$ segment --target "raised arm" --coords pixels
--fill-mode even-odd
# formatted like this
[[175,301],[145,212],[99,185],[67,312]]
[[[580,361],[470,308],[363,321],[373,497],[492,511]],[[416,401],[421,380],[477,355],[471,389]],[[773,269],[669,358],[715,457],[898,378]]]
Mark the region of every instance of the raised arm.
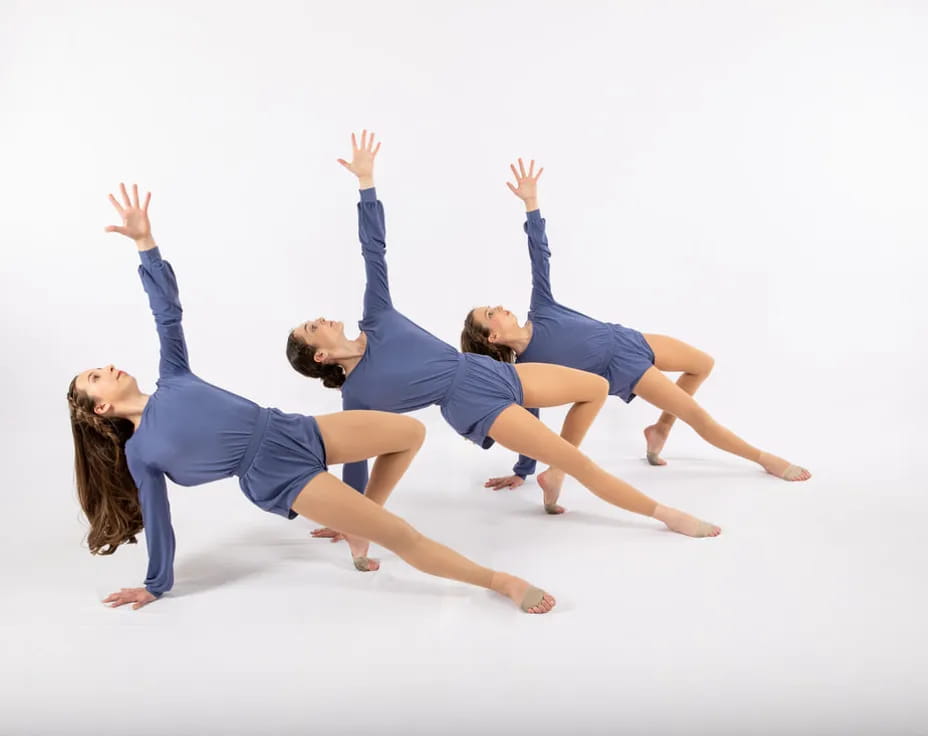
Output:
[[155,600],[174,586],[173,567],[175,551],[175,538],[172,526],[165,479],[162,472],[129,455],[127,459],[130,471],[138,490],[149,561],[144,588],[126,588],[105,598],[104,602],[116,607],[129,603],[136,609]]
[[353,157],[350,163],[342,159],[337,159],[339,163],[358,177],[360,193],[360,201],[358,205],[359,234],[366,271],[366,286],[364,296],[364,318],[368,319],[380,311],[392,308],[385,254],[385,218],[382,204],[377,198],[374,186],[373,171],[374,160],[380,148],[380,143],[374,144],[374,133],[368,134],[366,130],[362,132],[360,147],[354,134],[352,134]]
[[139,252],[141,262],[138,271],[153,313],[160,342],[160,355],[159,376],[164,377],[189,372],[188,355],[182,325],[182,311],[176,279],[169,263],[161,259],[160,252],[152,236],[148,213],[151,194],[146,195],[144,204],[140,205],[137,185],[133,185],[131,200],[124,185],[120,183],[122,204],[111,194],[109,199],[123,220],[123,226],[107,226],[106,232],[116,232],[133,240]]
[[540,213],[537,194],[537,182],[543,171],[543,167],[534,173],[534,159],[530,163],[530,169],[526,172],[522,159],[518,159],[519,169],[509,164],[516,181],[516,186],[507,181],[507,185],[512,192],[524,202],[527,214],[524,229],[528,237],[529,251],[532,269],[532,278],[531,309],[535,309],[554,302],[551,290],[549,274],[549,264],[550,252],[545,231],[545,222]]

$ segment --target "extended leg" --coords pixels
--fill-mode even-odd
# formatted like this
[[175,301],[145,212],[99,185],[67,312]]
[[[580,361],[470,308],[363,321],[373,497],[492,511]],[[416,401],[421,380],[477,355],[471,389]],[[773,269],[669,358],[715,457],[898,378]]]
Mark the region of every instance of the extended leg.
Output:
[[554,598],[519,578],[480,566],[452,550],[424,536],[403,520],[354,490],[330,474],[322,472],[310,481],[297,498],[293,506],[294,511],[310,519],[330,527],[343,530],[348,535],[369,539],[394,552],[409,564],[426,573],[483,587],[507,596],[529,613],[546,613],[556,604]]
[[567,441],[553,432],[523,408],[513,404],[498,416],[490,431],[490,436],[508,449],[531,456],[560,469],[575,478],[597,496],[624,509],[663,521],[671,529],[690,536],[715,536],[720,533],[719,527],[699,520],[681,511],[660,505],[625,482],[606,472]]
[[750,445],[732,432],[718,423],[688,394],[672,382],[653,366],[644,375],[635,387],[635,392],[650,403],[678,417],[688,424],[704,439],[719,448],[758,463],[768,472],[786,480],[806,480],[811,477],[811,473],[803,468],[792,465],[786,460],[762,451]]

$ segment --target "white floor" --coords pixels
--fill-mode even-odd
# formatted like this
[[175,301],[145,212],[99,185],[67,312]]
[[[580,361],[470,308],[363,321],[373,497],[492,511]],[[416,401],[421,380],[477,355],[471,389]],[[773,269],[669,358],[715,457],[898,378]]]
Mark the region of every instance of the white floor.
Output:
[[387,553],[380,573],[356,574],[344,546],[308,539],[309,523],[281,519],[255,511],[231,481],[171,493],[178,544],[175,590],[140,612],[107,609],[98,602],[111,590],[137,584],[145,566],[144,545],[122,549],[112,558],[92,558],[79,544],[84,530],[71,489],[68,438],[58,432],[43,446],[12,436],[8,444],[22,473],[5,493],[0,733],[27,734],[124,732],[136,734],[375,733],[928,734],[924,579],[926,517],[924,431],[913,423],[903,434],[884,433],[899,405],[889,386],[878,399],[791,395],[806,411],[794,421],[781,396],[752,396],[754,410],[738,404],[739,391],[711,389],[705,389],[738,430],[808,465],[816,475],[806,484],[785,484],[703,444],[688,427],[679,427],[666,452],[670,466],[654,470],[644,463],[637,433],[655,414],[643,403],[609,402],[585,447],[594,458],[660,500],[692,511],[724,526],[720,539],[693,540],[661,530],[660,525],[607,506],[573,483],[564,490],[565,517],[543,515],[534,483],[516,492],[493,493],[480,488],[485,475],[507,469],[511,458],[503,449],[483,453],[450,433],[433,410],[423,412],[431,437],[391,506],[418,528],[486,564],[519,573],[554,592],[560,605],[549,616],[527,616],[488,592],[423,576]]

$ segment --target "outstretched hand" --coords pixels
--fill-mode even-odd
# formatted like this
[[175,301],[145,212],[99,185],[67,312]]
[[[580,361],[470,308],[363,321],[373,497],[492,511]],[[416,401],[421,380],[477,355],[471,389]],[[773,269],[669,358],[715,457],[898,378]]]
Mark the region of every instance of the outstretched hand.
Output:
[[490,478],[485,484],[484,487],[497,491],[506,488],[513,490],[524,484],[524,479],[517,475],[510,475],[512,476]]
[[311,531],[311,536],[314,538],[329,538],[332,543],[338,542],[346,539],[344,534],[328,527],[320,527],[322,528],[317,528]]
[[382,145],[379,141],[374,147],[374,132],[368,134],[366,129],[362,131],[360,147],[353,132],[351,136],[352,146],[352,162],[339,158],[337,162],[350,171],[358,177],[362,189],[373,187],[373,176],[374,160]]
[[146,194],[144,203],[140,205],[137,185],[132,184],[132,196],[131,200],[124,184],[120,183],[122,198],[122,204],[112,194],[108,195],[110,201],[121,217],[123,225],[110,225],[105,228],[105,232],[115,232],[130,238],[138,243],[151,240],[151,228],[148,216],[148,208],[151,197],[151,192]]
[[[537,175],[534,171],[535,161],[531,160],[528,172],[526,172],[523,161],[520,157],[518,160],[519,169],[517,170],[514,164],[510,164],[510,168],[516,181],[516,186],[507,181],[506,183],[509,189],[518,197],[526,203],[527,208],[532,209],[537,208],[537,182],[543,171],[543,167],[539,168]],[[529,207],[530,204],[534,204],[534,207]]]
[[130,603],[133,604],[132,609],[137,610],[143,606],[158,599],[145,588],[123,588],[118,592],[111,594],[102,601],[114,608]]

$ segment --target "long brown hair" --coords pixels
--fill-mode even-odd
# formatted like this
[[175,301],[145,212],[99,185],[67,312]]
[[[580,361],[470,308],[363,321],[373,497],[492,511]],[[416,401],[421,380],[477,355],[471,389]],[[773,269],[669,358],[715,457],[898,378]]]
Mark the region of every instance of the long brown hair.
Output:
[[468,313],[461,335],[461,351],[486,355],[502,362],[515,362],[516,358],[515,350],[508,346],[497,343],[493,343],[489,341],[490,330],[486,327],[479,324],[474,317],[476,307]]
[[92,554],[110,555],[123,543],[137,543],[136,535],[143,530],[142,513],[137,488],[129,471],[125,451],[125,444],[134,432],[133,424],[128,419],[103,417],[94,412],[94,403],[89,395],[76,389],[76,376],[70,383],[67,396],[75,451],[75,473],[79,502],[90,523],[88,545]]
[[314,359],[317,348],[300,339],[291,331],[287,338],[286,353],[288,361],[295,370],[306,377],[322,379],[324,387],[340,388],[347,378],[343,368],[339,365],[334,363],[325,364],[318,362]]

